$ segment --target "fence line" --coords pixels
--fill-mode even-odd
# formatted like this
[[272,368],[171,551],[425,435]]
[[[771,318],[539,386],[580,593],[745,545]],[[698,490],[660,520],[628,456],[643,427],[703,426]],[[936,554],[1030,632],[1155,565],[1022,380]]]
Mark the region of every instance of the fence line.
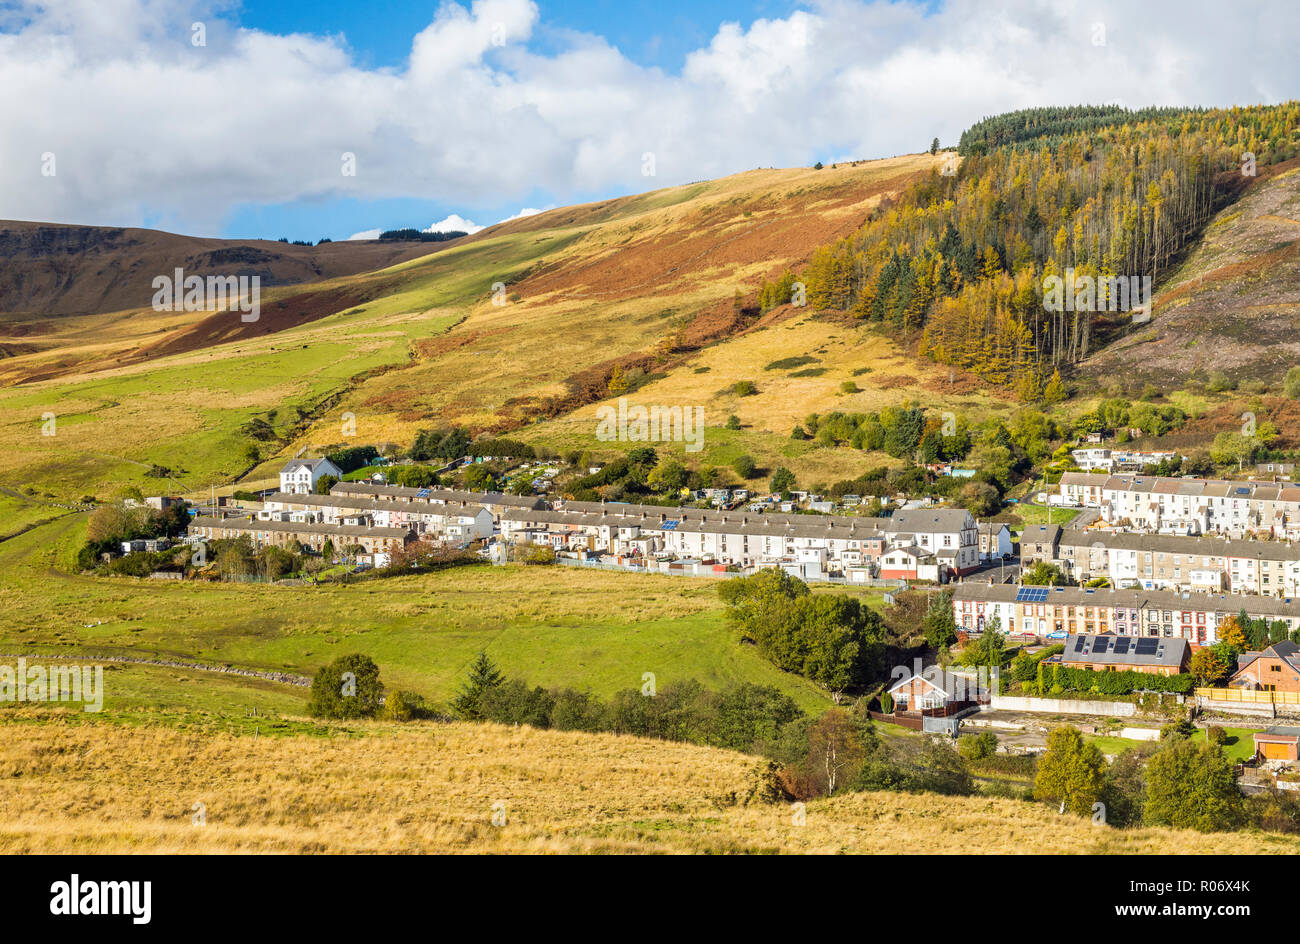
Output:
[[1198,697],[1208,700],[1249,704],[1282,705],[1300,705],[1300,692],[1291,692],[1225,688],[1198,688],[1194,691]]

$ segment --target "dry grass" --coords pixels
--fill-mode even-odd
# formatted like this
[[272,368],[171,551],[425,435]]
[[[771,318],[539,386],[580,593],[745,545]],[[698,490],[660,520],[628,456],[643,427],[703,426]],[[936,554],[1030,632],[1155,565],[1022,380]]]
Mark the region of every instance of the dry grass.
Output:
[[[809,804],[805,826],[795,824],[788,806],[737,806],[755,758],[727,751],[624,737],[462,724],[356,724],[334,727],[332,738],[199,736],[165,728],[69,723],[26,709],[10,713],[0,744],[0,852],[542,852],[1069,853],[1206,853],[1222,851],[1224,837],[1163,830],[1115,831],[1012,800],[875,793],[849,795]],[[1231,842],[1236,853],[1295,853],[1300,842],[1275,835],[1237,834]],[[196,802],[205,806],[206,826],[191,823]],[[505,825],[493,825],[493,808],[505,810]]]

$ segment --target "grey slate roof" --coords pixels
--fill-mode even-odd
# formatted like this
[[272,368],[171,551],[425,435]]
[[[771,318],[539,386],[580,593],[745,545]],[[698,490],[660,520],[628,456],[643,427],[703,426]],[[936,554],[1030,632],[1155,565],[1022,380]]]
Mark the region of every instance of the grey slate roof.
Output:
[[355,482],[340,482],[331,487],[331,495],[372,496],[379,498],[400,498],[408,500],[420,499],[434,503],[453,502],[523,508],[543,508],[548,507],[544,499],[537,496],[519,496],[502,493],[485,492],[481,493],[437,488],[422,488]]
[[[1154,641],[1158,643],[1156,654],[1137,654],[1137,644],[1139,640],[1151,641],[1153,637],[1125,636],[1110,634],[1072,634],[1067,637],[1064,651],[1060,657],[1063,662],[1080,662],[1097,665],[1128,666],[1149,666],[1177,668],[1183,665],[1188,653],[1188,641],[1180,637],[1154,637]],[[1126,642],[1127,651],[1121,654],[1115,651],[1117,641]],[[1123,642],[1119,646],[1126,648]]]

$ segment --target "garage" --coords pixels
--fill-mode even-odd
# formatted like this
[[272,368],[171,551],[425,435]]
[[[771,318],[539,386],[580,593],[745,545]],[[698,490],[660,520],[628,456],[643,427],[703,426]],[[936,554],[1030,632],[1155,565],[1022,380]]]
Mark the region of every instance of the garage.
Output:
[[1297,761],[1300,747],[1300,727],[1284,726],[1275,726],[1254,735],[1256,754],[1266,761],[1291,762]]

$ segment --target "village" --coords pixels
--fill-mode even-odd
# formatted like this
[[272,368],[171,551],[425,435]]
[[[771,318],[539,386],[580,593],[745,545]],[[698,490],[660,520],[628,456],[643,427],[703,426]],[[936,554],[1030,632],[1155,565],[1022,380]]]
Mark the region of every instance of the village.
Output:
[[[967,509],[895,498],[891,514],[864,515],[862,499],[849,494],[834,502],[804,491],[752,495],[749,490],[713,488],[682,495],[682,505],[573,500],[549,489],[549,470],[538,462],[532,494],[390,484],[383,468],[347,481],[328,458],[294,458],[279,471],[279,489],[214,500],[191,510],[187,531],[175,539],[201,556],[209,544],[244,539],[255,550],[275,548],[313,555],[358,573],[385,568],[415,545],[447,548],[497,564],[518,560],[692,577],[744,577],[774,567],[808,584],[868,588],[889,600],[906,589],[923,591],[952,611],[953,644],[898,672],[881,694],[873,716],[906,727],[958,737],[972,731],[993,731],[1003,752],[1041,751],[1050,722],[1065,718],[1117,743],[1153,741],[1173,716],[1195,715],[1203,725],[1232,729],[1243,787],[1291,789],[1300,758],[1300,488],[1289,483],[1290,468],[1277,463],[1257,470],[1265,479],[1230,481],[1117,473],[1100,463],[1093,472],[1064,472],[1055,487],[1036,495],[1041,507],[1066,523],[1027,525],[1015,532],[1004,522],[977,520]],[[992,632],[1016,658],[982,675],[953,663],[953,654]],[[165,538],[123,542],[123,554],[148,554],[168,547]],[[180,500],[154,495],[144,504],[161,512]]]

